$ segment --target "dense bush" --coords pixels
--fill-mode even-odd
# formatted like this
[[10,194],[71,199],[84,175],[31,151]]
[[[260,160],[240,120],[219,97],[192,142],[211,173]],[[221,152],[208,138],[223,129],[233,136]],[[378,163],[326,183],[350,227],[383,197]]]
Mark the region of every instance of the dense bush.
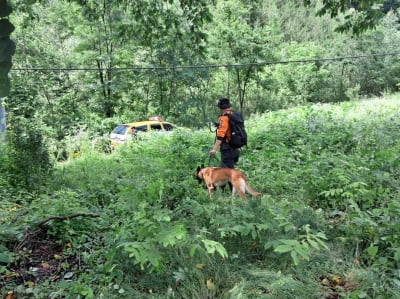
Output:
[[2,146],[1,152],[2,158],[2,164],[1,168],[3,173],[2,179],[7,181],[14,188],[26,190],[31,192],[36,190],[38,191],[46,185],[46,181],[52,170],[53,165],[43,133],[39,126],[29,122],[25,118],[21,118],[14,123],[8,133],[8,143]]

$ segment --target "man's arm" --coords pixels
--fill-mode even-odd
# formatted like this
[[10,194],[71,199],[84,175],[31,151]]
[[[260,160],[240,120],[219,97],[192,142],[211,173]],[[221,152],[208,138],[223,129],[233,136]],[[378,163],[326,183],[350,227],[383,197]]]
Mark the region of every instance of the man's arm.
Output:
[[222,142],[222,140],[217,139],[212,149],[209,153],[210,156],[212,156],[216,154],[216,152],[220,146]]
[[210,156],[216,155],[215,154],[216,152],[222,143],[222,142],[226,135],[229,127],[229,117],[227,116],[221,116],[220,118],[220,122],[219,126],[217,130],[216,138],[217,138],[215,143],[211,151],[209,152]]

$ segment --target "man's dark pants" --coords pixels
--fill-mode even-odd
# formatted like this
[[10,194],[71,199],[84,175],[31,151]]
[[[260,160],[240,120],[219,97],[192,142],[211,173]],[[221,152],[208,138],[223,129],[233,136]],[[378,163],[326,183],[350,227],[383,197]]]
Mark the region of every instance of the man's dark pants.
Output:
[[221,150],[221,166],[224,167],[233,169],[235,164],[238,162],[239,158],[240,151],[238,149],[234,149],[230,147],[226,148],[222,147]]

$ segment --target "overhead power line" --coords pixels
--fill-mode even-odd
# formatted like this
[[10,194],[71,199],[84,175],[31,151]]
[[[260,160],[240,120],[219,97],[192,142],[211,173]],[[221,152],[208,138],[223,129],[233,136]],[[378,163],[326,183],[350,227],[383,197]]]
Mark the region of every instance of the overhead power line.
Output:
[[168,66],[141,66],[119,67],[112,68],[108,69],[90,68],[80,68],[76,67],[72,68],[46,68],[36,67],[16,68],[12,68],[11,71],[95,71],[104,70],[123,71],[127,71],[134,70],[132,71],[151,70],[170,70],[191,69],[214,68],[234,68],[250,66],[261,66],[281,64],[302,63],[308,63],[330,61],[350,60],[361,59],[386,56],[395,56],[400,55],[400,52],[392,52],[390,53],[384,53],[368,54],[352,56],[348,56],[325,58],[304,59],[292,60],[280,61],[258,62],[250,63],[228,64],[218,64],[192,65],[184,66],[186,65]]

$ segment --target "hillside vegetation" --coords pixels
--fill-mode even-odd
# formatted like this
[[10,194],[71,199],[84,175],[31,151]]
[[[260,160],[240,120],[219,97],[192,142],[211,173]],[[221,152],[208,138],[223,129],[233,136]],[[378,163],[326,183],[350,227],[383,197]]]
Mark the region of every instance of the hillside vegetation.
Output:
[[[48,137],[54,139],[60,151],[67,146],[65,140],[83,129],[93,137],[105,134],[121,123],[140,121],[154,115],[159,115],[178,125],[194,128],[202,127],[215,112],[215,101],[221,97],[229,97],[234,106],[246,116],[305,104],[342,102],[400,91],[400,59],[399,0],[385,0],[382,8],[384,15],[376,28],[356,36],[350,32],[339,33],[335,30],[357,8],[363,10],[365,6],[353,1],[342,1],[337,6],[322,0],[303,1],[295,0],[207,0],[189,1],[185,0],[87,1],[32,1],[7,0],[15,8],[9,19],[16,28],[11,37],[17,45],[10,74],[12,83],[9,96],[6,100],[7,124],[14,127],[37,127]],[[316,16],[323,3],[338,8],[346,3],[352,6],[333,18],[328,15]],[[362,1],[368,6],[378,1]]]
[[[217,191],[213,200],[209,199],[206,189],[194,179],[194,170],[199,164],[218,165],[218,161],[207,156],[215,136],[207,129],[172,133],[168,135],[150,134],[141,140],[135,140],[108,154],[98,150],[98,143],[82,134],[70,142],[69,160],[59,163],[53,161],[50,144],[34,135],[14,140],[11,135],[9,146],[1,148],[0,183],[1,196],[0,207],[0,295],[12,294],[20,298],[396,298],[400,297],[399,269],[400,265],[400,204],[399,199],[400,177],[400,100],[398,96],[334,104],[304,106],[251,116],[246,122],[249,136],[249,144],[242,152],[238,166],[247,176],[254,189],[263,193],[262,198],[243,200],[231,197],[228,191]],[[29,169],[36,169],[36,177],[26,178]]]

